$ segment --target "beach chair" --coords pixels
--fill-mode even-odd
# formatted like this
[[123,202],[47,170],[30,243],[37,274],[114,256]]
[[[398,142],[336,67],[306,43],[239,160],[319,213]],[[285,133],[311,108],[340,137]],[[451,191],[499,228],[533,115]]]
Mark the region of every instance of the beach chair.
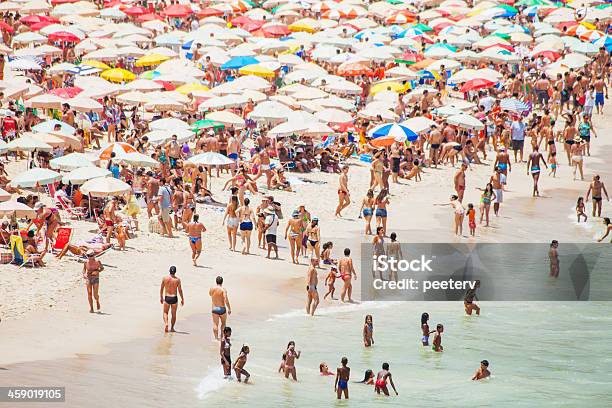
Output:
[[30,262],[32,267],[36,267],[36,263],[35,261],[39,259],[39,255],[27,255],[24,248],[22,236],[18,235],[12,235],[10,240],[11,246],[11,250],[13,257],[12,263],[19,265],[19,268],[25,266]]
[[59,208],[65,211],[73,218],[81,219],[87,215],[87,210],[83,207],[75,207],[71,206],[67,203],[64,200],[61,196],[55,196],[56,202],[59,206]]
[[52,252],[57,253],[61,252],[70,242],[71,237],[73,232],[72,228],[66,227],[59,227],[57,230],[57,235],[52,247]]

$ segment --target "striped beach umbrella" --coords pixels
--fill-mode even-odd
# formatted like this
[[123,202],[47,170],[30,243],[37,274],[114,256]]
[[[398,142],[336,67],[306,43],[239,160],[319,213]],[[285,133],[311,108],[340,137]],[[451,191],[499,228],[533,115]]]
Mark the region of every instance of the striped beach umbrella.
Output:
[[410,141],[415,141],[418,137],[418,135],[406,126],[396,123],[385,123],[377,126],[370,130],[369,136],[374,139],[382,137],[391,137],[400,142],[407,140]]

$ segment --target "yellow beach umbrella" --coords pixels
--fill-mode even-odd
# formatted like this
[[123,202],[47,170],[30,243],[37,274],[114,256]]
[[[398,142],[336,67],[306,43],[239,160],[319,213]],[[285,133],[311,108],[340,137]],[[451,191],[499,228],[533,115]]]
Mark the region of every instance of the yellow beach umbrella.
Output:
[[252,75],[260,77],[271,78],[275,77],[275,72],[271,70],[257,64],[248,65],[243,67],[239,69],[239,73],[245,75]]
[[134,80],[136,76],[131,72],[124,69],[118,68],[113,68],[102,72],[101,77],[109,81],[119,83],[124,82],[128,82]]
[[103,70],[107,70],[112,68],[108,65],[102,62],[95,60],[85,60],[81,63],[85,65],[86,65]]
[[140,67],[143,66],[151,66],[161,64],[161,63],[170,59],[168,56],[156,53],[152,53],[144,56],[135,61],[135,65]]
[[313,33],[317,31],[317,26],[315,20],[314,24],[306,19],[305,19],[294,22],[295,23],[288,25],[288,29],[293,32],[304,32]]
[[384,91],[388,91],[388,90],[399,93],[404,92],[408,90],[410,86],[409,84],[404,84],[397,82],[381,82],[383,83],[378,83],[372,86],[370,90],[370,95],[374,95],[379,92]]
[[208,91],[209,89],[208,87],[197,82],[193,82],[191,83],[185,84],[178,87],[174,90],[182,94],[187,95],[192,93],[195,91]]

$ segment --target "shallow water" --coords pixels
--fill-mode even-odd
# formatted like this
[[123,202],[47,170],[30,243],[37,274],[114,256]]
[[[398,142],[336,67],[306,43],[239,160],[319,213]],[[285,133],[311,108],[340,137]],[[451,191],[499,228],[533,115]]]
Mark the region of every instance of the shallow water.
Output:
[[[378,303],[329,308],[313,319],[298,312],[276,317],[262,325],[256,333],[250,333],[248,339],[252,352],[246,367],[252,374],[252,385],[218,381],[220,370],[207,373],[194,390],[203,404],[261,407],[315,406],[335,402],[334,377],[319,377],[318,364],[325,361],[334,372],[342,356],[347,356],[352,370],[352,382],[361,380],[366,369],[379,370],[383,362],[389,363],[400,396],[387,398],[376,396],[372,386],[349,383],[350,402],[335,403],[340,406],[426,406],[430,407],[469,406],[612,406],[612,374],[609,370],[612,358],[610,303],[560,303],[484,303],[482,316],[464,317],[461,303]],[[444,323],[443,353],[435,353],[420,344],[420,314],[425,310],[431,315],[430,326]],[[298,384],[286,379],[276,372],[284,348],[289,340],[295,340],[303,355],[297,362]],[[361,338],[364,316],[368,313],[373,314],[375,346],[369,349],[364,348]],[[478,382],[469,381],[482,359],[489,359],[492,378]],[[238,352],[239,346],[235,341],[234,347]]]

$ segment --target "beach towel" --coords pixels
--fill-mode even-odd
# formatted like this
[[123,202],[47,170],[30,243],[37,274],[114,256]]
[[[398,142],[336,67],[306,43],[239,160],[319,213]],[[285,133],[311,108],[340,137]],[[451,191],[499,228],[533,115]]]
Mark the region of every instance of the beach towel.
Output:
[[10,240],[10,246],[13,257],[13,263],[19,265],[23,265],[25,260],[25,252],[23,244],[23,240],[21,236],[17,235],[11,235]]

